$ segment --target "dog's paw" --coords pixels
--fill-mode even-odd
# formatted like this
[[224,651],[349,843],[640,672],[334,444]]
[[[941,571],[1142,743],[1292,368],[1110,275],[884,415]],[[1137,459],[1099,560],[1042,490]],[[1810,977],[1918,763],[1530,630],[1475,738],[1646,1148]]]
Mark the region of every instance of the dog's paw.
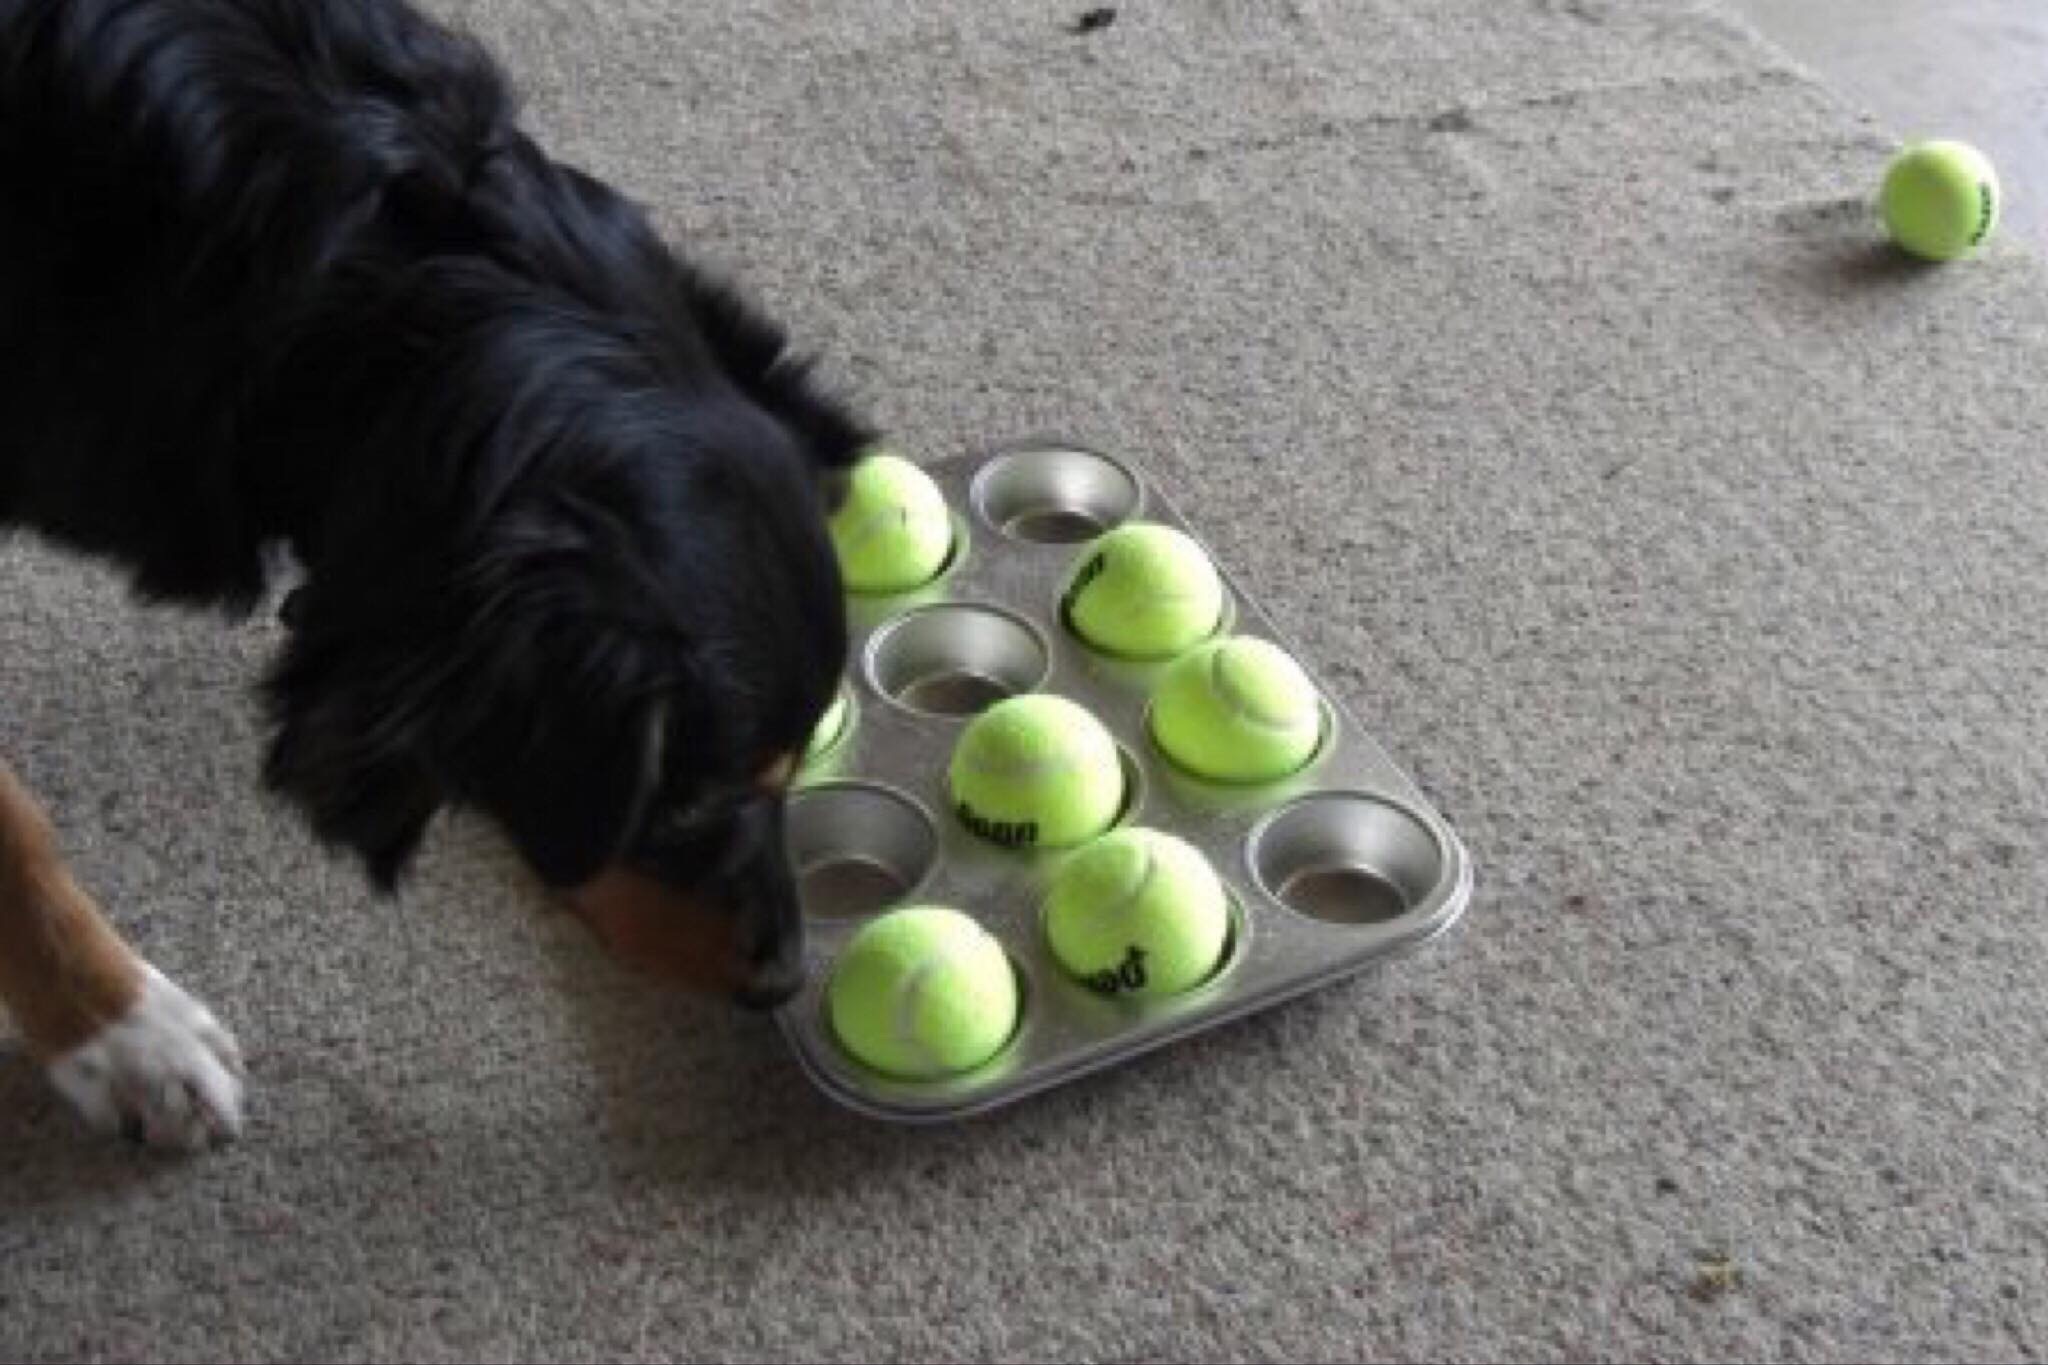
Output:
[[193,1151],[235,1137],[241,1126],[244,1069],[237,1043],[206,1008],[156,970],[147,966],[143,993],[128,1013],[88,1042],[52,1061],[47,1070],[53,1084],[93,1128],[122,1133],[151,1146]]

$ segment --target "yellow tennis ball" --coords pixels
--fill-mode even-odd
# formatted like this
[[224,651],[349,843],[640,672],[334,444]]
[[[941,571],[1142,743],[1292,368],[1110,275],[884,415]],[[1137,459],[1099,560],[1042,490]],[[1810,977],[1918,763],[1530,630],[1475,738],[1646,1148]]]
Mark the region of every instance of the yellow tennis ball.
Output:
[[952,548],[953,522],[942,492],[923,468],[898,455],[884,451],[865,456],[852,468],[844,502],[830,520],[829,528],[846,588],[858,593],[892,593],[908,591],[930,582],[941,571]]
[[1232,637],[1198,646],[1167,666],[1154,693],[1150,713],[1151,736],[1168,758],[1198,776],[1229,784],[1271,782],[1299,770],[1313,755],[1321,739],[1322,713],[1316,689],[1300,665],[1277,645],[1253,637]]
[[851,707],[847,694],[841,689],[815,726],[805,748],[803,762],[812,762],[835,747],[844,736],[850,719]]
[[1935,140],[1909,145],[1892,160],[1882,183],[1879,200],[1886,229],[1897,245],[1912,254],[1932,261],[1947,261],[1968,255],[1992,235],[2000,217],[2000,186],[1993,167],[1983,154],[1967,144],[1952,140]]
[[1193,538],[1174,528],[1156,523],[1127,523],[1094,540],[1073,566],[1061,599],[1061,610],[1076,633],[1098,650],[1135,659],[1154,660],[1172,657],[1214,632],[1224,606],[1223,585],[1211,559]]
[[906,1079],[934,1079],[971,1070],[988,1062],[1013,1035],[1019,1014],[1019,997],[1014,970],[1001,944],[966,913],[944,907],[917,906],[892,911],[861,927],[838,957],[826,987],[827,1015],[835,1036],[851,1055],[875,1070]]
[[1229,936],[1230,918],[1227,892],[1207,857],[1185,840],[1154,830],[1130,827],[1101,837],[1070,856],[1053,877],[1043,911],[1048,944],[1061,967],[1099,994],[1156,997],[1182,993],[1208,979],[1216,970]]
[[975,717],[962,732],[949,764],[949,783],[955,811],[966,827],[991,842],[1017,849],[1070,847],[1095,836],[1113,824],[1124,799],[1123,769],[1115,742],[1101,722],[1081,705],[1055,695],[1031,694],[999,701]]

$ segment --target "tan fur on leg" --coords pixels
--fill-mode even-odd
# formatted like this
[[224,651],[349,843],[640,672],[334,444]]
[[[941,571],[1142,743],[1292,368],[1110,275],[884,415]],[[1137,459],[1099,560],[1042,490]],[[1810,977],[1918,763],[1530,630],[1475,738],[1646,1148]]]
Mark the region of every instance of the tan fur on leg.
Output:
[[48,1060],[85,1043],[132,1009],[143,990],[144,966],[73,879],[59,855],[50,822],[5,764],[0,762],[0,998],[36,1054]]

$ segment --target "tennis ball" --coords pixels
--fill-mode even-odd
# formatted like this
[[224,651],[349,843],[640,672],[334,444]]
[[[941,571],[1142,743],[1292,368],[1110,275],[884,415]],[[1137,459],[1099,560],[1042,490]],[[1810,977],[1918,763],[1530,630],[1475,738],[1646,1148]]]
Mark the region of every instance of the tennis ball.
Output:
[[853,1056],[878,1071],[908,1079],[933,1079],[974,1069],[994,1057],[1014,1032],[1019,1011],[1016,977],[1002,945],[970,916],[948,907],[918,906],[894,910],[860,928],[835,962],[826,990],[828,1018],[837,1039]]
[[1054,875],[1043,910],[1047,942],[1062,967],[1098,994],[1146,997],[1173,995],[1199,985],[1215,971],[1229,934],[1229,907],[1223,885],[1206,857],[1183,839],[1150,829],[1130,828],[1104,835],[1071,856]]
[[830,520],[829,528],[846,588],[859,593],[896,593],[922,586],[938,575],[952,547],[953,527],[949,510],[940,489],[923,469],[899,455],[883,451],[867,455],[853,466],[844,503]]
[[1123,769],[1115,743],[1102,723],[1079,704],[1052,695],[1032,694],[998,701],[974,718],[961,733],[950,762],[949,782],[956,812],[967,827],[985,839],[1010,848],[1069,847],[1093,837],[1112,825],[1123,803]]
[[1145,660],[1170,658],[1215,631],[1224,603],[1222,582],[1210,558],[1191,537],[1174,528],[1154,523],[1127,523],[1096,539],[1074,564],[1061,599],[1061,610],[1074,630],[1088,643],[1110,654]]
[[843,736],[850,717],[850,704],[846,692],[840,691],[814,728],[804,751],[803,762],[813,761],[836,745]]
[[1995,231],[2000,211],[2000,187],[1991,162],[1973,147],[1954,140],[1935,140],[1909,145],[1892,160],[1881,187],[1880,202],[1886,230],[1898,245],[1911,254],[1933,261],[1947,261],[1968,255]]
[[1321,710],[1314,686],[1298,663],[1273,643],[1252,637],[1234,637],[1198,646],[1167,666],[1152,697],[1150,723],[1154,742],[1177,764],[1201,777],[1232,784],[1275,781],[1303,767],[1321,740]]

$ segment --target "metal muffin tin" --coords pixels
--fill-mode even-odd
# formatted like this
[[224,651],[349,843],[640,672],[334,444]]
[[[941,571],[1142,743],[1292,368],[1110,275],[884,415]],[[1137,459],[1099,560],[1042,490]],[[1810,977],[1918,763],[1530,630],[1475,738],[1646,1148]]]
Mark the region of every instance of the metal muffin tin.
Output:
[[[1262,636],[1295,654],[1319,686],[1325,711],[1322,747],[1303,770],[1269,787],[1217,786],[1179,771],[1148,739],[1147,702],[1163,664],[1110,659],[1079,640],[1060,618],[1059,594],[1086,541],[1127,519],[1161,522],[1203,539],[1138,465],[1073,444],[1037,440],[925,465],[954,511],[957,543],[944,573],[908,595],[848,597],[855,649],[845,688],[852,707],[840,739],[806,763],[791,803],[789,843],[807,907],[808,981],[778,1018],[808,1075],[837,1101],[882,1120],[938,1122],[989,1110],[1317,988],[1413,949],[1451,928],[1469,903],[1472,862],[1458,837],[1220,564],[1227,602],[1219,633]],[[1008,851],[971,834],[951,812],[945,773],[956,739],[974,711],[1000,697],[1037,689],[1086,705],[1119,741],[1129,787],[1121,821],[1177,834],[1207,853],[1231,895],[1234,926],[1223,963],[1209,981],[1182,995],[1153,1001],[1101,995],[1066,975],[1046,947],[1039,914],[1051,873],[1072,850]],[[946,905],[972,914],[1004,944],[1020,977],[1021,1023],[1001,1054],[977,1071],[928,1083],[886,1077],[843,1051],[826,1020],[824,990],[834,959],[861,923],[889,908],[910,903]]]

